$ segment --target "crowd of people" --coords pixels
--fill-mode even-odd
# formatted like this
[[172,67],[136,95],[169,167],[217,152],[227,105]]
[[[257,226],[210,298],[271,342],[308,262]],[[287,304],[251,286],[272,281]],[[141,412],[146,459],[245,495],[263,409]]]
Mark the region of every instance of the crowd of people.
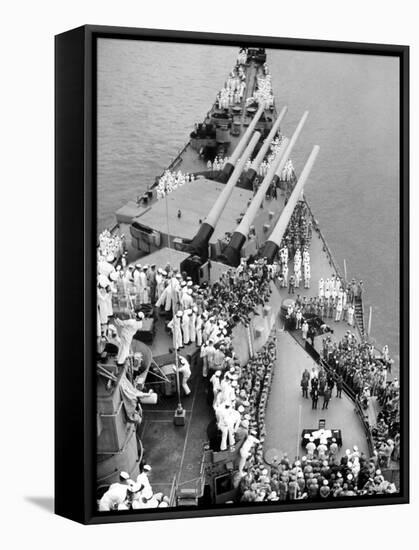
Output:
[[242,102],[246,87],[246,80],[245,69],[243,68],[244,64],[238,62],[230,74],[222,89],[217,93],[216,102],[218,109],[227,109]]
[[379,465],[378,453],[374,453],[370,459],[355,446],[351,449],[347,449],[344,456],[338,460],[336,446],[333,441],[329,447],[322,442],[317,445],[311,441],[306,455],[291,460],[285,454],[269,467],[263,463],[255,465],[247,470],[239,482],[240,502],[282,502],[303,500],[307,499],[312,501],[359,496],[396,493],[397,489],[395,485],[385,480]]
[[274,98],[272,88],[271,79],[271,75],[267,71],[264,76],[257,77],[257,82],[256,89],[253,94],[253,97],[249,98],[248,99],[249,104],[255,102],[262,106],[263,104],[266,110],[274,105]]
[[112,234],[107,228],[104,231],[100,233],[98,240],[99,244],[97,254],[98,258],[98,262],[105,261],[109,257],[111,262],[120,257],[125,251],[126,247],[125,237],[124,235]]
[[213,161],[209,160],[207,162],[207,169],[213,171],[218,171],[222,170],[225,166],[229,159],[228,157],[222,157],[221,155],[217,155],[214,159]]
[[[243,367],[235,359],[220,366],[214,366],[215,370],[210,379],[210,401],[214,411],[217,427],[221,436],[220,446],[215,449],[223,451],[229,449],[233,451],[235,447],[239,448],[239,472],[242,472],[246,464],[263,461],[263,443],[266,432],[265,427],[265,412],[272,376],[273,362],[276,356],[276,339],[272,336],[258,354]],[[234,359],[234,353],[230,345],[229,351]]]
[[167,169],[159,179],[156,188],[156,194],[158,199],[164,198],[168,194],[176,190],[177,188],[182,186],[186,183],[193,182],[195,178],[194,174],[184,173],[179,170],[177,172],[168,170]]
[[155,508],[167,508],[170,503],[169,497],[160,492],[155,493],[150,482],[151,466],[145,463],[136,479],[132,480],[127,472],[121,471],[119,475],[119,481],[111,484],[107,490],[102,496],[99,501],[98,508],[100,512],[113,511],[146,509]]

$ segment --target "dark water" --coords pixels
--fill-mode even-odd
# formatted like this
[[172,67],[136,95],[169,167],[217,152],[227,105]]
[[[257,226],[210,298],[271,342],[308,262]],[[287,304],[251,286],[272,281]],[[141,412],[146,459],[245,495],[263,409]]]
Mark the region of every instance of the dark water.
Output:
[[[373,306],[372,333],[380,345],[387,343],[397,360],[399,352],[399,281],[398,240],[399,164],[398,59],[384,57],[271,50],[267,52],[277,106],[289,105],[282,129],[287,135],[291,134],[304,110],[310,110],[309,118],[293,153],[294,163],[299,173],[313,145],[318,144],[321,150],[305,192],[315,215],[339,265],[346,259],[349,277],[362,278],[366,292],[366,308]],[[202,120],[235,61],[237,48],[110,40],[100,40],[98,66],[98,221],[100,230],[114,223],[114,211],[153,182],[185,143],[194,123]]]

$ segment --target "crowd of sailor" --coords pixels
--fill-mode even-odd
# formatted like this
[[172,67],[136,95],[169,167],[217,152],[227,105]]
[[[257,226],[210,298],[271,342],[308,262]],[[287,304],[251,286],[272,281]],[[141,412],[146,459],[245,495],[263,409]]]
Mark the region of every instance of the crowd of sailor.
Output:
[[238,64],[236,65],[245,65],[247,62],[247,49],[245,48],[241,48],[237,57],[236,63]]
[[118,510],[133,510],[155,508],[167,508],[170,503],[169,497],[165,496],[161,492],[155,493],[150,482],[151,466],[145,463],[142,469],[136,480],[132,480],[127,472],[121,471],[119,475],[120,477],[119,481],[110,485],[108,489],[99,500],[98,509],[102,512]]
[[217,93],[216,102],[218,109],[226,109],[242,102],[246,87],[246,78],[244,69],[241,65],[237,65],[230,74],[223,88]]
[[176,171],[165,170],[163,174],[159,179],[156,188],[157,199],[163,198],[168,194],[187,183],[192,182],[195,180],[194,174],[184,173],[180,170]]
[[255,102],[267,109],[274,105],[274,98],[272,90],[271,76],[268,72],[265,76],[259,76],[257,79],[257,85],[252,97],[247,99],[247,104],[249,105]]
[[323,500],[367,495],[386,494],[397,492],[394,484],[386,481],[380,468],[378,453],[369,458],[355,446],[351,449],[346,449],[344,457],[337,458],[338,448],[334,440],[329,446],[326,440],[320,440],[317,446],[312,440],[307,443],[306,454],[291,461],[286,454],[278,458],[273,465],[257,464],[249,468],[239,482],[241,502],[285,501],[311,500]]
[[100,233],[98,240],[99,240],[98,253],[98,262],[109,257],[117,258],[122,255],[126,248],[125,237],[124,235],[112,234],[107,228],[104,231]]
[[358,341],[354,333],[347,331],[343,338],[338,342],[332,342],[330,335],[323,339],[322,357],[336,375],[342,375],[345,382],[361,402],[368,402],[370,397],[375,396],[382,407],[390,402],[394,403],[398,402],[399,392],[399,382],[397,376],[390,381],[387,375],[391,373],[391,367],[394,362],[389,356],[388,346],[384,346],[379,354],[371,343]]
[[229,159],[229,157],[224,157],[220,155],[217,155],[212,162],[210,159],[207,162],[207,168],[208,170],[217,171],[222,170],[225,166]]

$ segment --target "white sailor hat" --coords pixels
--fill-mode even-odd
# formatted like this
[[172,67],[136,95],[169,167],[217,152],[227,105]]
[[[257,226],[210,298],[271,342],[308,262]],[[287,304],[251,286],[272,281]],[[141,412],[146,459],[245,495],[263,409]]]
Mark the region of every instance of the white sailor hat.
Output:
[[177,310],[176,316],[178,317],[182,317],[183,313],[180,309],[178,312]]
[[123,471],[121,471],[119,475],[120,475],[120,478],[124,480],[128,480],[130,476],[129,475],[127,472]]
[[182,288],[186,286],[186,282],[184,281],[183,280],[180,284],[180,285]]
[[248,420],[249,422],[251,418],[250,415],[250,414],[246,413],[244,416],[244,419]]
[[117,275],[116,271],[114,271],[109,274],[109,279],[113,281],[116,281],[118,277],[118,273]]
[[147,464],[146,463],[143,467],[143,471],[147,472],[150,471],[151,471],[151,466]]
[[238,384],[237,380],[233,380],[231,383],[232,388],[233,387],[237,387],[238,385]]
[[245,409],[243,406],[244,405],[240,405],[237,410],[239,411],[237,412],[243,413]]
[[137,317],[140,319],[144,319],[145,317],[144,313],[142,311],[138,311],[137,313]]
[[150,267],[147,265],[148,264],[144,265],[142,269],[145,270],[146,270]]
[[192,287],[193,286],[193,282],[190,280],[191,281],[187,281],[187,285],[188,287]]
[[194,305],[192,309],[194,313],[197,313],[198,311],[198,307]]
[[182,277],[180,273],[176,273],[175,277],[179,279],[183,278]]
[[115,259],[113,254],[111,253],[107,255],[106,260],[106,261],[110,263],[114,261],[114,259]]
[[100,287],[105,288],[109,285],[109,281],[107,277],[106,276],[102,274],[103,275],[99,275],[98,279],[98,283]]
[[167,502],[163,501],[161,501],[158,505],[158,507],[163,508],[161,507],[165,508],[170,506],[169,505]]
[[218,370],[215,372],[215,376],[220,377],[222,373],[220,370]]
[[[142,267],[143,266],[139,263],[137,264],[135,264],[135,268],[137,269],[141,269]],[[131,265],[130,267],[132,267]]]

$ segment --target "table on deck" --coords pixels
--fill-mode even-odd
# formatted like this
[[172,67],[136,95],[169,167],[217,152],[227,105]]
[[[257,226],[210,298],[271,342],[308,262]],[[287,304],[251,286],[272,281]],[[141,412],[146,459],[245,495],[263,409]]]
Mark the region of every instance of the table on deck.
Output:
[[[316,429],[303,429],[301,439],[301,443],[304,448],[308,442],[310,436],[315,437],[314,442],[316,446],[320,444],[320,431],[322,430]],[[332,443],[332,439],[335,438],[338,445],[340,448],[342,445],[342,435],[340,429],[335,429],[329,430],[325,429],[323,434],[327,441],[328,447]]]

